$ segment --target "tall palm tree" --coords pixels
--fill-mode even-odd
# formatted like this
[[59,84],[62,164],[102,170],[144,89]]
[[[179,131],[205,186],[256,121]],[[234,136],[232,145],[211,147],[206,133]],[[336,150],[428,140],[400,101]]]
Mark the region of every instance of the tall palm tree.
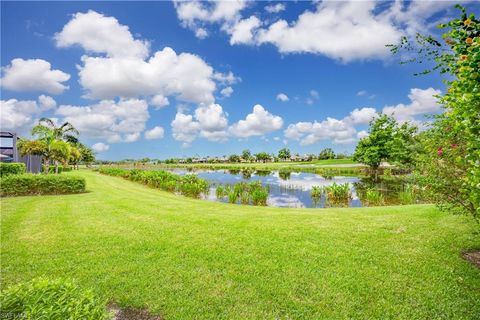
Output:
[[36,126],[32,130],[32,135],[37,135],[41,139],[46,139],[50,140],[53,139],[58,140],[62,140],[70,143],[74,143],[78,142],[78,138],[79,132],[72,124],[68,122],[64,122],[61,126],[57,126],[54,121],[48,118],[41,118]]

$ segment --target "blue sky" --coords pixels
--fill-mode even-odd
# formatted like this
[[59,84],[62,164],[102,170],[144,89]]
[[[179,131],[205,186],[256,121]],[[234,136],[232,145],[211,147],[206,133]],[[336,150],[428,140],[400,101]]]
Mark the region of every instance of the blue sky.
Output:
[[[419,67],[399,65],[397,58],[392,58],[383,45],[420,31],[436,32],[434,24],[455,14],[452,2],[391,2],[385,3],[353,2],[249,2],[235,1],[226,3],[184,2],[1,2],[2,129],[27,134],[36,119],[43,116],[70,121],[81,130],[81,139],[96,150],[100,159],[153,158],[240,153],[244,149],[273,152],[285,146],[298,153],[317,153],[326,146],[340,152],[352,152],[359,138],[366,134],[367,124],[376,110],[391,113],[401,121],[421,122],[425,115],[440,111],[432,95],[444,90],[440,75],[413,77]],[[479,4],[467,3],[468,10],[479,10]]]

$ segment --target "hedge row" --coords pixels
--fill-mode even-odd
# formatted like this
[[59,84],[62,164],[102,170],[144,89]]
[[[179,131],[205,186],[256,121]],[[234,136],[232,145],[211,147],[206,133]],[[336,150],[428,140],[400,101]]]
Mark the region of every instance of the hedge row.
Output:
[[134,169],[132,170],[126,169],[102,167],[98,171],[103,174],[122,177],[129,180],[137,182],[156,188],[171,192],[175,192],[190,197],[198,198],[203,194],[207,194],[209,190],[209,185],[207,181],[198,177],[198,176],[191,174],[182,176],[161,170],[142,170]]
[[0,177],[16,174],[21,174],[26,172],[26,167],[24,163],[8,163],[0,162]]
[[11,196],[34,195],[63,194],[81,193],[86,191],[86,183],[84,178],[75,176],[53,175],[25,174],[18,175],[11,175],[0,178],[0,196]]
[[43,278],[39,278],[12,286],[2,291],[0,297],[0,319],[71,319],[104,320],[111,319],[111,316],[107,310],[106,301],[94,295],[93,291],[82,289],[72,281],[64,280],[51,280]]

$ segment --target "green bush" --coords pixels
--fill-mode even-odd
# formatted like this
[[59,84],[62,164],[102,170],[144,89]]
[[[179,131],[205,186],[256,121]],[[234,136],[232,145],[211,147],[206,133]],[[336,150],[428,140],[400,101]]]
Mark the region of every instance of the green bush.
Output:
[[26,172],[26,167],[24,163],[6,163],[0,162],[0,175],[1,177],[14,174],[21,174]]
[[106,301],[99,299],[89,290],[83,290],[71,281],[59,280],[51,280],[40,278],[28,282],[15,285],[1,292],[0,299],[0,314],[3,319],[87,319],[97,320],[112,319],[106,308]]
[[81,177],[61,175],[50,175],[28,174],[22,174],[18,175],[11,175],[0,178],[0,196],[11,196],[34,195],[61,194],[68,194],[85,192],[86,184],[85,179]]

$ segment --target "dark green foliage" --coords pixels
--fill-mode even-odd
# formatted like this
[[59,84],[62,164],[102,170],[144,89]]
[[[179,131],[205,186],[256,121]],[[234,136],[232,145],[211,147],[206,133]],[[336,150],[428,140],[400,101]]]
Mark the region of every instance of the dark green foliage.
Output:
[[1,177],[9,175],[20,174],[25,173],[26,171],[26,167],[24,163],[6,163],[0,162],[0,175]]
[[336,156],[334,151],[330,148],[324,148],[319,154],[318,159],[321,160],[334,159],[335,157]]
[[207,181],[193,174],[190,174],[182,176],[161,170],[141,170],[135,169],[131,170],[125,169],[103,167],[99,169],[100,173],[113,176],[117,176],[147,185],[151,187],[160,189],[171,192],[176,192],[189,197],[198,198],[203,194],[207,194],[209,190],[209,185]]
[[414,151],[417,145],[415,134],[417,129],[406,123],[399,125],[393,117],[383,114],[373,119],[370,123],[369,135],[359,141],[352,159],[367,165],[376,173],[381,163],[385,161],[402,166],[411,167],[414,163],[415,153]]
[[95,296],[91,290],[83,290],[74,283],[70,281],[60,280],[50,280],[43,278],[38,278],[25,283],[18,284],[10,287],[2,292],[0,298],[0,314],[3,319],[86,319],[96,320],[111,319],[106,308],[106,302]]
[[61,175],[50,175],[28,174],[22,174],[18,175],[11,175],[0,178],[0,196],[12,196],[35,195],[64,194],[81,193],[86,191],[86,183],[84,178],[75,176]]
[[233,154],[229,156],[228,161],[231,163],[237,163],[241,162],[241,158],[240,156],[236,154]]
[[289,159],[291,157],[291,153],[289,149],[288,148],[284,148],[278,151],[278,158],[284,160]]

